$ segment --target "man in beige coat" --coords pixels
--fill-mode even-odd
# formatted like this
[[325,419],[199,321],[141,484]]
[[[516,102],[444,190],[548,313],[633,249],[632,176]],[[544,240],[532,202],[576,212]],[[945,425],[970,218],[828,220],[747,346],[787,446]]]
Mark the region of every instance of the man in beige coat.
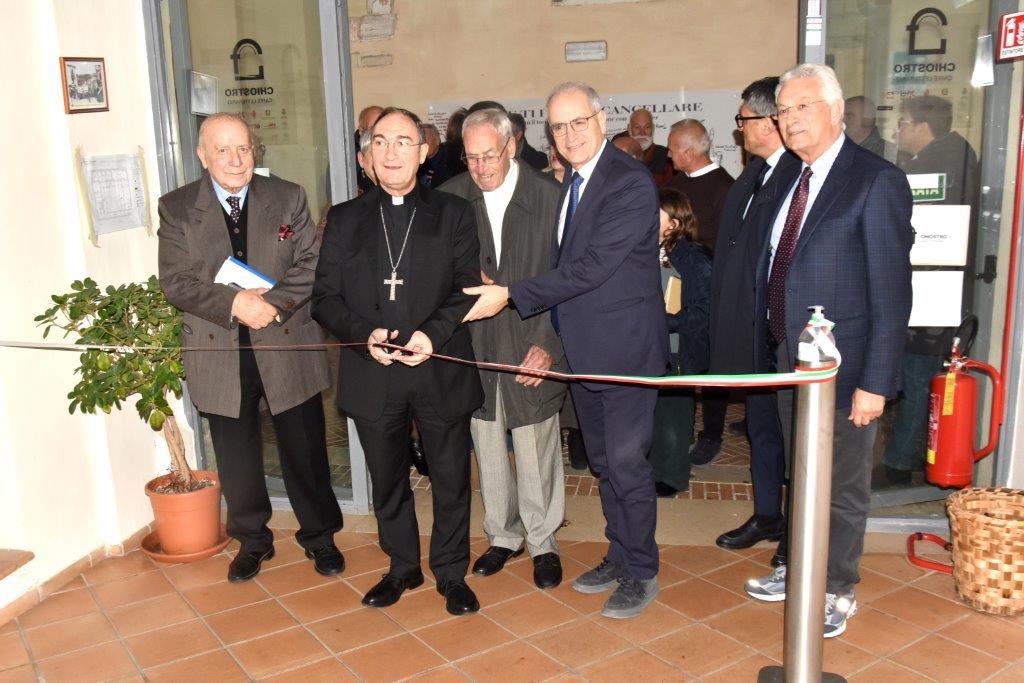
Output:
[[[199,179],[160,198],[159,279],[169,301],[184,312],[183,338],[186,378],[191,398],[208,421],[227,509],[227,530],[242,545],[228,570],[229,581],[251,580],[274,553],[273,537],[267,525],[272,511],[264,480],[259,402],[264,398],[273,416],[285,486],[301,529],[295,535],[321,575],[341,573],[345,563],[332,538],[342,526],[342,516],[330,483],[321,392],[330,385],[324,348],[278,350],[283,346],[305,347],[322,344],[322,331],[309,314],[309,303],[319,248],[316,226],[311,220],[302,187],[280,179],[254,176],[251,132],[244,120],[234,114],[216,114],[202,122],[197,153],[207,172]],[[274,280],[273,286],[243,289],[213,282],[216,275],[229,256]]]

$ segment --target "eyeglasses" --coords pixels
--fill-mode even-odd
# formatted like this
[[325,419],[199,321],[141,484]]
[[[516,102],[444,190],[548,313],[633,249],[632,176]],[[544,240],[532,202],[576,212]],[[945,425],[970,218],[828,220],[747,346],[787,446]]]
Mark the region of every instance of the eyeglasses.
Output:
[[511,137],[506,140],[501,150],[497,153],[490,152],[482,155],[471,155],[463,154],[460,159],[468,166],[475,166],[481,163],[488,167],[495,166],[507,148]]
[[900,118],[897,122],[897,128],[901,128],[906,125],[911,125],[915,123],[912,119],[908,119]]
[[791,106],[779,108],[776,115],[772,117],[776,120],[788,118],[790,116],[794,114],[798,114],[802,115],[813,105],[818,103],[825,102],[825,100],[817,100],[809,102]]
[[582,132],[588,129],[590,119],[600,113],[600,109],[589,116],[577,118],[567,123],[550,123],[549,126],[551,131],[554,136],[559,137],[566,135],[569,125],[576,132]]
[[379,135],[373,138],[371,144],[372,148],[377,151],[384,151],[389,148],[393,147],[397,152],[402,152],[414,149],[425,143],[415,142],[410,138],[406,137],[401,137],[391,140]]
[[770,118],[769,116],[742,116],[737,114],[734,118],[735,123],[737,128],[742,130],[746,121]]

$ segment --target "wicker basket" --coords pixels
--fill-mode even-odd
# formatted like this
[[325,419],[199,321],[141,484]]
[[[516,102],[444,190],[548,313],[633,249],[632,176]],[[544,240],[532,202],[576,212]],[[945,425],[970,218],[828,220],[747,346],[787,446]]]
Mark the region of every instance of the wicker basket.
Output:
[[1004,488],[967,488],[953,494],[948,498],[947,509],[950,519],[953,547],[953,576],[957,592],[963,601],[975,609],[987,613],[1006,616],[1024,614],[1024,491]]

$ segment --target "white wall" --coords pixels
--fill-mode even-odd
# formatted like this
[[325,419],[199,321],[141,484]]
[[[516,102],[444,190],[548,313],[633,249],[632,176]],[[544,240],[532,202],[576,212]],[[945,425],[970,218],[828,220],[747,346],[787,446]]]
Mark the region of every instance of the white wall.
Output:
[[[49,294],[66,291],[71,281],[89,274],[102,285],[144,279],[156,270],[156,238],[139,229],[101,237],[98,249],[88,242],[75,189],[72,153],[78,145],[84,154],[125,153],[143,146],[154,220],[158,188],[141,2],[122,0],[37,0],[0,3],[0,23],[8,28],[0,45],[0,60],[9,67],[5,104],[0,110],[0,148],[4,149],[5,168],[0,173],[0,216],[4,216],[4,247],[0,252],[0,286],[8,294],[0,324],[1,339],[40,340],[32,318],[47,307]],[[68,415],[66,394],[74,382],[75,353],[0,349],[0,491],[0,547],[32,550],[37,558],[0,585],[0,606],[31,589],[98,547],[116,544],[152,520],[142,485],[166,467],[166,458],[152,432],[139,421],[133,410],[109,417]],[[63,112],[59,56],[105,57],[111,111],[68,115]]]

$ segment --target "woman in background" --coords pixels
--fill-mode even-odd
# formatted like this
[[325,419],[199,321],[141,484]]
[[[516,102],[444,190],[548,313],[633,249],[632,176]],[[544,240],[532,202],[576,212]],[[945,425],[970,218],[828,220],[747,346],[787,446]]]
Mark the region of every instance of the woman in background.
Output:
[[[709,364],[709,294],[711,270],[711,256],[707,249],[697,242],[697,221],[688,198],[678,190],[663,187],[659,192],[660,206],[660,256],[663,290],[667,290],[671,278],[676,275],[681,281],[681,306],[677,313],[666,313],[670,337],[671,365],[673,374],[691,375],[706,372]],[[661,497],[670,497],[689,488],[690,469],[689,450],[693,436],[695,411],[694,390],[687,388],[667,388],[659,391],[655,412],[655,427],[649,461],[652,466],[657,493]]]

